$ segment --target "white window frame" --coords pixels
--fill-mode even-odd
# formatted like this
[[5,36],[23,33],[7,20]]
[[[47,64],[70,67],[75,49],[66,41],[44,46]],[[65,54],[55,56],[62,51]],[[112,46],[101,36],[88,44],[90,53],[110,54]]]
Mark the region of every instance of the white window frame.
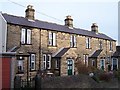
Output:
[[46,69],[46,54],[43,54],[43,69]]
[[22,28],[21,33],[21,44],[31,44],[31,37],[32,31],[29,29]]
[[114,50],[113,49],[113,43],[114,42],[110,41],[109,46],[110,51]]
[[27,39],[26,43],[29,44],[31,44],[31,30],[29,29],[27,29]]
[[87,67],[88,65],[88,61],[89,55],[87,54],[82,55],[84,56],[84,63]]
[[77,47],[77,42],[76,37],[77,39],[76,35],[70,35],[70,47]]
[[99,43],[99,48],[102,49],[103,49],[102,40],[100,40]]
[[51,46],[56,46],[56,33],[54,32],[49,31],[48,37],[49,41],[48,39],[48,44]]
[[[36,62],[35,64],[36,60],[36,55],[32,53],[30,55],[30,70],[35,70]],[[33,64],[33,69],[32,67]],[[33,58],[34,56],[34,60]]]
[[113,69],[113,59],[116,59],[117,61],[117,70],[118,68],[118,59],[116,58],[112,58],[112,71]]
[[22,28],[21,33],[21,44],[25,44],[26,40],[25,37],[26,39],[26,33],[25,35],[26,31],[24,28]]
[[18,71],[22,71],[24,70],[23,64],[23,60],[17,60],[17,64],[18,62],[17,67],[22,67],[21,70],[18,69]]
[[91,40],[90,37],[86,37],[86,48],[89,49],[90,49],[91,45],[90,44]]
[[49,68],[48,66],[47,69],[51,69],[51,56],[52,55],[48,54],[47,64],[49,64]]

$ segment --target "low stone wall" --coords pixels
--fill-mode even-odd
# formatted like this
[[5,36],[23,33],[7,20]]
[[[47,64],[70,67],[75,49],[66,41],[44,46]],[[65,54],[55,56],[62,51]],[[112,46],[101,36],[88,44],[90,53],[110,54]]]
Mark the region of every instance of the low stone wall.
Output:
[[76,76],[72,76],[58,77],[50,77],[42,79],[41,86],[43,88],[118,88],[119,85],[118,84],[117,79],[115,79],[109,82],[102,82],[98,83],[91,78],[87,75],[76,75],[78,76],[74,75]]

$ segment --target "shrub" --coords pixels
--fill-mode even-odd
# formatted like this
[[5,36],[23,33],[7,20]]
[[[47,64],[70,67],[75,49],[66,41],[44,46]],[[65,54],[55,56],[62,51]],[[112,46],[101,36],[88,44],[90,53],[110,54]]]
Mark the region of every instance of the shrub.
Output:
[[111,80],[113,78],[113,74],[110,72],[106,72],[102,74],[100,74],[99,79],[103,81],[107,81],[107,82]]
[[118,71],[113,71],[114,75],[115,78],[119,78],[117,79],[120,80],[120,69],[116,70]]
[[76,65],[78,73],[81,74],[88,74],[90,72],[90,68],[86,67],[85,63],[84,65],[80,60],[79,63],[78,61]]

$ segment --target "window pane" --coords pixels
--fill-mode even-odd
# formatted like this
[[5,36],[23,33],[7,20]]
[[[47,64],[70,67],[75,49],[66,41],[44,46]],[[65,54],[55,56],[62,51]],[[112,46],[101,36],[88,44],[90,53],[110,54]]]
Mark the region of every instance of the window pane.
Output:
[[86,48],[90,48],[90,38],[86,38]]
[[71,35],[70,38],[70,47],[73,47],[73,35]]
[[27,29],[27,44],[31,44],[31,30],[29,29]]
[[48,55],[47,66],[48,69],[52,68],[51,67],[51,55]]
[[88,48],[90,48],[90,38],[88,38]]
[[35,68],[35,63],[33,61],[31,64],[31,69],[34,70]]
[[23,60],[18,60],[18,66],[17,64],[18,68],[18,72],[24,71],[23,70]]
[[56,35],[57,34],[53,33],[53,46],[56,46]]
[[43,69],[46,69],[46,55],[44,53],[43,58]]
[[31,61],[33,61],[34,63],[35,59],[35,54],[31,54]]
[[86,38],[86,48],[88,48],[88,38]]
[[49,32],[49,45],[52,45],[52,32]]
[[74,36],[74,47],[78,46],[76,44],[76,36]]
[[109,45],[111,51],[112,49],[112,42],[110,40],[110,47]]
[[30,59],[30,68],[31,70],[35,70],[35,54],[31,54]]
[[21,43],[24,44],[25,44],[25,32],[26,30],[22,28],[21,33]]
[[56,63],[56,68],[59,68],[59,60],[57,58]]
[[99,42],[100,48],[101,50],[102,48],[102,41]]

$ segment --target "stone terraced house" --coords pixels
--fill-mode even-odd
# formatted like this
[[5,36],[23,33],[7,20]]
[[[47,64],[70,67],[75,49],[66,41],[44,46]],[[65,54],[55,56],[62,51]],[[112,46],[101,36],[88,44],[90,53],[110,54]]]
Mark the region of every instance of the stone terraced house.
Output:
[[65,20],[65,25],[61,25],[47,22],[35,19],[35,11],[31,5],[28,5],[26,10],[25,13],[26,13],[25,17],[16,16],[3,13],[0,13],[0,19],[2,22],[2,27],[0,27],[2,31],[2,52],[16,52],[16,54],[15,71],[16,75],[21,75],[21,77],[26,78],[27,74],[28,71],[30,76],[32,77],[37,74],[35,73],[39,70],[46,71],[48,75],[49,74],[52,74],[61,76],[68,75],[72,75],[77,74],[77,70],[75,64],[78,60],[82,60],[86,66],[91,65],[99,69],[102,69],[107,71],[113,69],[116,64],[115,62],[115,65],[112,64],[111,57],[116,50],[116,40],[115,40],[108,36],[104,34],[99,32],[98,27],[96,23],[92,23],[91,30],[87,30],[76,28],[73,25],[73,20],[71,16],[67,16]]

